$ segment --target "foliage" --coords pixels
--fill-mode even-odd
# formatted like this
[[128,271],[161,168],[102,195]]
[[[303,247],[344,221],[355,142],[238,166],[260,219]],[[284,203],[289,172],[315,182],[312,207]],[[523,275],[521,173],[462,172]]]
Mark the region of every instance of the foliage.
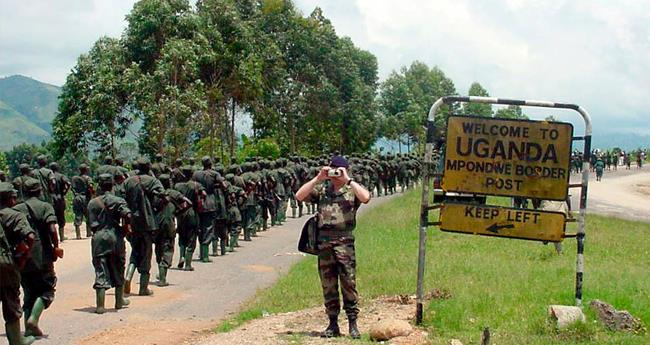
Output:
[[3,102],[20,113],[25,120],[41,129],[47,133],[51,132],[51,122],[57,109],[58,97],[62,90],[58,87],[37,81],[27,77],[19,75],[15,75],[4,78],[0,78],[0,102]]
[[278,144],[282,152],[317,152],[336,149],[346,152],[366,150],[374,143],[377,134],[375,96],[377,85],[377,62],[374,55],[355,46],[350,39],[338,37],[331,23],[317,7],[309,17],[303,17],[290,0],[201,0],[191,7],[188,0],[141,0],[136,3],[127,18],[128,25],[120,39],[101,37],[89,52],[81,56],[63,88],[58,117],[53,121],[56,157],[97,148],[101,153],[118,154],[120,143],[135,122],[143,122],[137,137],[140,150],[146,153],[167,153],[170,158],[180,157],[195,147],[211,156],[220,155],[223,160],[236,155],[237,143],[235,124],[240,113],[249,112],[253,120],[253,140],[270,139]]
[[8,168],[8,162],[5,153],[0,151],[0,171],[4,171],[6,172]]
[[43,146],[38,146],[34,144],[28,144],[24,143],[13,147],[12,149],[4,153],[8,166],[10,174],[14,177],[19,175],[19,165],[23,163],[29,164],[31,167],[35,166],[36,161],[36,157],[41,154],[48,154],[47,149]]
[[[475,103],[465,103],[462,108],[462,113],[465,115],[477,116],[486,117],[492,117],[493,113],[491,104]],[[489,93],[477,82],[471,84],[467,95],[472,96],[489,97]]]
[[516,105],[510,105],[508,106],[500,109],[495,112],[494,116],[495,118],[514,119],[528,119],[528,116],[524,115],[522,111],[521,107]]

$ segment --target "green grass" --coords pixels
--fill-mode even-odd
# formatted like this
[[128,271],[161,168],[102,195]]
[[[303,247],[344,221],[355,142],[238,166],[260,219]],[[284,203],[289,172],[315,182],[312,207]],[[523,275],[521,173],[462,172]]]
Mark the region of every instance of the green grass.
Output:
[[[546,309],[549,304],[574,305],[576,240],[568,238],[564,243],[564,255],[557,256],[553,246],[537,242],[445,233],[431,227],[427,243],[427,262],[425,274],[425,292],[435,288],[450,292],[452,298],[432,300],[425,308],[424,327],[428,329],[433,344],[446,344],[452,338],[458,338],[466,344],[479,342],[481,329],[490,327],[494,344],[650,344],[650,336],[608,332],[595,321],[595,315],[585,307],[589,322],[558,333],[547,321]],[[640,318],[646,326],[650,324],[650,224],[589,215],[586,232],[584,298],[585,306],[593,299],[601,299]],[[418,237],[419,192],[411,192],[367,212],[359,218],[356,235],[358,273],[357,282],[362,301],[383,295],[415,293]],[[272,287],[261,292],[247,304],[241,314],[221,325],[219,330],[224,331],[262,314],[292,311],[322,305],[322,299],[315,258],[311,256],[298,263]],[[575,232],[575,224],[570,224],[567,232]],[[490,199],[497,204],[502,202],[497,199]]]

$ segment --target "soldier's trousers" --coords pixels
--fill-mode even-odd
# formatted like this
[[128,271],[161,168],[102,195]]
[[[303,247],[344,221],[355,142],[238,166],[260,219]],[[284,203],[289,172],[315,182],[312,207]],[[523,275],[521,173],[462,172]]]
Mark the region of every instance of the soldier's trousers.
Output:
[[357,315],[359,311],[358,304],[358,295],[356,287],[356,263],[354,239],[339,239],[321,243],[319,246],[320,252],[318,256],[318,260],[319,274],[323,291],[324,303],[327,315],[332,316],[338,316],[340,311],[339,282],[341,287],[341,293],[343,297],[343,307],[348,317]]
[[155,242],[155,256],[157,264],[165,268],[171,267],[173,258],[175,242],[175,233],[173,237],[168,233],[161,232],[160,231],[156,237]]
[[124,239],[120,237],[115,238],[105,231],[94,232],[91,242],[92,252],[92,263],[95,270],[95,282],[93,286],[94,289],[109,289],[113,287],[119,287],[124,285],[125,278],[124,276],[126,261],[126,252]]
[[213,239],[215,239],[215,231],[214,227],[216,212],[204,212],[199,214],[199,235],[198,233],[199,244],[208,245],[212,243]]
[[75,216],[74,221],[74,226],[80,226],[85,219],[86,223],[88,225],[88,214],[87,205],[89,201],[85,196],[77,195],[73,201],[73,211]]
[[35,302],[40,297],[43,301],[46,309],[50,306],[54,299],[57,280],[55,273],[53,264],[47,265],[47,267],[41,270],[21,273],[21,284],[24,293],[23,306],[23,311],[28,315],[30,314]]
[[[5,323],[12,323],[20,319],[22,315],[22,311],[20,303],[20,274],[16,268],[11,265],[11,268],[0,267],[0,272],[2,272],[4,280],[0,284],[0,303],[2,306],[2,312]],[[1,265],[10,265],[8,264],[0,264]]]
[[246,232],[251,233],[255,230],[254,229],[256,225],[256,206],[252,205],[254,206],[247,206],[243,208],[242,217],[242,226]]
[[157,232],[140,231],[131,233],[130,241],[132,249],[129,263],[135,264],[139,274],[149,274],[151,267],[151,263],[153,251],[153,242]]
[[59,198],[54,198],[53,209],[54,207],[55,214],[57,221],[57,225],[61,228],[65,226],[66,221],[65,220],[65,216],[66,204],[65,199],[62,198],[64,197],[57,197]]
[[278,203],[276,218],[279,221],[284,222],[286,219],[286,215],[288,203],[288,198],[286,195],[282,195],[281,197],[280,195],[280,200]]
[[228,243],[228,234],[229,230],[228,225],[226,219],[215,219],[214,222],[214,227],[215,235],[214,239],[219,239],[225,243]]
[[184,247],[189,251],[194,252],[196,245],[199,230],[198,225],[198,220],[195,214],[189,214],[189,213],[179,218],[178,228],[179,246]]

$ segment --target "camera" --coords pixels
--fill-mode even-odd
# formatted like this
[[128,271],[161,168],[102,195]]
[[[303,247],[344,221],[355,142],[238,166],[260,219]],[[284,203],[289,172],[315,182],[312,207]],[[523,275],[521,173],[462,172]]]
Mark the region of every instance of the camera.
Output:
[[340,168],[335,168],[337,169],[332,169],[328,170],[328,177],[338,177],[342,176],[342,172]]

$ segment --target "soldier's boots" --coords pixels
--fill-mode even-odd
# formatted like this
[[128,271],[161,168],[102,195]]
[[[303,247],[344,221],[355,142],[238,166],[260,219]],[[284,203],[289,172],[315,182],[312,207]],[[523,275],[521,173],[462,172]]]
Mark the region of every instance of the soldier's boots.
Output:
[[217,239],[216,239],[212,241],[212,254],[211,252],[210,256],[218,256],[218,244],[219,240]]
[[349,334],[351,338],[355,339],[359,339],[360,337],[360,333],[358,329],[357,322],[357,316],[355,315],[350,315],[349,317],[348,315],[349,329]]
[[322,335],[322,337],[328,338],[337,337],[341,336],[340,329],[338,323],[338,316],[329,316],[329,324],[327,328],[325,330]]
[[266,231],[268,228],[268,223],[266,218],[264,219],[263,220],[263,227],[261,231]]
[[201,244],[200,247],[200,258],[201,262],[205,263],[209,263],[213,261],[209,258],[209,253],[210,247],[209,249],[209,244]]
[[143,274],[140,274],[140,279],[139,296],[149,296],[153,295],[153,291],[149,289],[148,288],[150,276],[150,274],[145,273],[141,273]]
[[298,216],[300,219],[303,215],[303,205],[300,205],[298,209]]
[[27,318],[26,314],[25,327],[25,336],[32,336],[39,337],[43,336],[43,332],[40,329],[38,324],[41,315],[45,308],[45,305],[43,299],[39,297],[36,300]]
[[105,313],[106,312],[105,305],[105,289],[96,289],[96,307],[95,312],[100,315]]
[[193,251],[191,251],[188,249],[185,250],[184,261],[184,266],[182,269],[185,271],[194,271],[194,267],[193,269],[192,264]]
[[227,244],[228,238],[223,238],[225,239],[220,239],[220,252],[221,256],[225,256],[227,251]]
[[28,345],[32,344],[36,339],[32,336],[27,336],[23,337],[20,327],[20,319],[10,323],[5,324],[6,335],[8,340],[9,345]]
[[131,284],[135,270],[135,264],[129,264],[126,271],[124,289],[124,293],[129,294],[131,294]]
[[76,239],[79,240],[81,239],[81,230],[79,225],[75,225],[75,229]]
[[179,262],[177,266],[178,269],[183,269],[184,265],[185,255],[186,251],[186,247],[184,246],[179,246],[179,251],[180,257]]
[[128,299],[124,298],[124,288],[123,286],[119,286],[115,288],[115,309],[122,309],[130,304],[130,302]]
[[237,236],[234,236],[234,235],[230,237],[230,239],[227,250],[228,252],[232,252],[236,251],[234,249],[236,245]]
[[92,233],[89,226],[88,225],[88,224],[85,225],[86,231],[86,237],[88,238],[92,237]]
[[61,242],[65,242],[63,241],[67,240],[67,239],[64,234],[64,227],[62,226],[60,226],[58,230],[59,236],[59,241]]
[[167,276],[167,272],[168,272],[167,268],[162,266],[163,265],[159,265],[159,273],[158,286],[164,287],[169,285],[166,278]]
[[251,236],[252,228],[246,228],[248,229],[244,229],[244,241],[252,241]]
[[297,214],[296,210],[297,211],[295,207],[292,207],[292,218],[296,218],[296,212]]

